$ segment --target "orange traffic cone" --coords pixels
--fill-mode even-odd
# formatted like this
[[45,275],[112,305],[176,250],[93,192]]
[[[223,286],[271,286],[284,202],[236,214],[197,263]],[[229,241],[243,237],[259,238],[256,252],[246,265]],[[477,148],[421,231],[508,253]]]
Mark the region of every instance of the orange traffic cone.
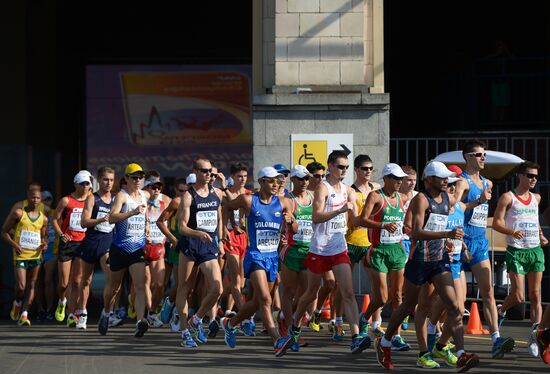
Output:
[[330,299],[331,298],[327,297],[324,303],[321,314],[321,318],[325,320],[330,320],[331,316],[331,310]]
[[470,310],[470,314],[465,332],[467,334],[478,334],[476,335],[485,334],[489,334],[488,330],[483,329],[481,322],[477,304],[478,303],[472,302]]

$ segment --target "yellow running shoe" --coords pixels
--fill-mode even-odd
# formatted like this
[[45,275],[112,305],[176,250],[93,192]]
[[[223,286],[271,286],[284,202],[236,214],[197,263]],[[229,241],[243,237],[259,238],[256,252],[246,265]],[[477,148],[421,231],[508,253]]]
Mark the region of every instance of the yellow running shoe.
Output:
[[314,332],[318,332],[320,331],[320,327],[321,313],[319,312],[314,312],[312,317],[310,321],[309,322],[309,326]]
[[18,323],[19,326],[31,326],[31,323],[27,316],[24,316],[22,315],[19,320]]
[[448,344],[440,350],[437,349],[437,344],[433,346],[432,352],[432,356],[436,358],[442,358],[448,366],[452,367],[456,367],[458,360],[458,358],[452,353],[450,348]]
[[128,303],[128,317],[132,319],[136,319],[136,312],[134,306],[130,297],[129,296]]
[[15,300],[10,311],[10,317],[13,321],[17,321],[18,320],[21,309],[21,305],[17,306]]
[[55,318],[58,322],[62,322],[65,318],[66,303],[64,304],[58,303],[55,313]]
[[440,368],[439,364],[433,360],[432,353],[428,352],[418,358],[417,361],[416,366],[418,367],[430,369]]

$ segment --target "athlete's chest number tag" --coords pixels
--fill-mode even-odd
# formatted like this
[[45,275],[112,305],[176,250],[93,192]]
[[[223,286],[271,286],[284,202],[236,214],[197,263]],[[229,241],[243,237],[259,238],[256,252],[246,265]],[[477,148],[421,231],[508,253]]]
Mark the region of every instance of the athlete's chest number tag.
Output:
[[329,234],[345,233],[347,230],[346,219],[346,215],[343,213],[341,213],[328,222],[328,230]]
[[527,222],[514,222],[514,231],[522,231],[524,234],[524,238],[519,240],[514,238],[517,243],[519,248],[531,248],[536,247],[540,244],[539,229],[537,222]]
[[395,222],[398,226],[396,230],[393,233],[387,230],[383,229],[381,231],[380,238],[380,242],[386,244],[398,243],[401,241],[402,237],[403,222],[402,221],[399,221]]
[[19,244],[22,248],[29,249],[33,250],[38,248],[40,246],[41,240],[40,235],[38,232],[23,230],[22,229],[20,237]]
[[145,234],[145,215],[143,214],[139,214],[141,215],[136,215],[128,218],[128,228],[127,232],[129,236],[135,236],[137,237]]
[[70,216],[69,225],[69,229],[73,231],[84,232],[87,230],[81,226],[81,217],[82,211],[80,208],[80,211],[75,211],[71,212]]
[[296,234],[294,234],[293,239],[296,241],[306,242],[310,242],[312,237],[313,232],[312,227],[312,222],[311,220],[307,220],[297,219],[296,221],[298,225],[298,230]]
[[211,211],[198,211],[196,215],[197,229],[205,232],[212,233],[216,231],[218,222],[218,210],[213,210]]
[[156,223],[158,221],[154,220],[156,221],[150,221],[149,229],[150,239],[153,244],[156,244],[163,243],[165,239],[165,236],[159,228]]
[[[114,224],[110,224],[104,221],[95,226],[95,230],[98,231],[105,233],[111,233],[115,225]],[[108,213],[100,211],[97,214],[97,219],[101,219],[105,217]]]
[[488,204],[484,203],[484,204],[479,205],[474,208],[473,211],[472,215],[468,223],[472,226],[480,227],[484,228],[487,226],[488,208]]
[[271,230],[256,230],[256,246],[259,251],[264,253],[277,251],[279,244],[280,236],[279,231]]

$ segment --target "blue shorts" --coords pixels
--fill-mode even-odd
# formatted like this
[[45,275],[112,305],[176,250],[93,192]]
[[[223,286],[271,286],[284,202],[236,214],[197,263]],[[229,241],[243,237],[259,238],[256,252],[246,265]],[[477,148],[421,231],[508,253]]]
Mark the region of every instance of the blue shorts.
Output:
[[87,237],[83,240],[76,253],[78,257],[82,258],[82,260],[89,264],[94,264],[98,262],[100,258],[107,254],[112,241],[112,235],[108,234],[104,236],[106,237],[100,236],[91,238]]
[[404,249],[406,253],[406,257],[408,258],[410,254],[411,240],[409,239],[403,239],[401,242],[402,246]]
[[461,258],[461,254],[458,254],[453,256],[453,261],[450,266],[453,279],[460,279],[461,275],[461,271],[462,271],[464,267]]
[[218,242],[217,237],[213,238],[213,242],[202,242],[200,239],[192,237],[187,238],[188,246],[181,253],[190,259],[198,264],[213,260],[217,260],[219,256]]
[[465,242],[472,257],[472,259],[469,264],[469,267],[473,266],[481,262],[489,259],[488,248],[489,250],[488,240],[485,238],[481,238],[471,239],[464,236],[464,242]]
[[432,282],[433,277],[444,272],[451,272],[450,262],[448,256],[444,256],[443,260],[426,262],[417,260],[409,260],[405,266],[404,277],[413,284],[420,286]]
[[50,242],[46,251],[44,252],[43,253],[43,259],[44,263],[52,259],[55,259],[56,256],[55,256],[53,248],[54,246],[54,242]]
[[258,270],[262,270],[266,272],[267,279],[269,283],[275,282],[277,278],[278,268],[278,264],[279,258],[277,254],[273,256],[269,256],[249,255],[248,250],[243,261],[243,266],[245,278],[249,279],[252,272]]
[[176,245],[174,248],[175,252],[179,254],[180,253],[184,253],[185,251],[188,247],[188,238],[183,236],[181,236],[178,240]]

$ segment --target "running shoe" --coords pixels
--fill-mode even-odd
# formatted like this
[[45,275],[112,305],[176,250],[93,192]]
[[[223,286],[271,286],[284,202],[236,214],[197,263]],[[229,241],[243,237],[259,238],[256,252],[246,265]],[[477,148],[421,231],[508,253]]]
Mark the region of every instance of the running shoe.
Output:
[[67,318],[66,325],[68,327],[76,327],[76,326],[78,322],[78,318],[76,315],[70,314],[69,315]]
[[539,346],[537,342],[537,335],[538,325],[530,332],[528,342],[528,351],[531,356],[536,357],[534,358],[539,357]]
[[168,295],[165,299],[160,312],[160,320],[164,323],[168,323],[170,319],[172,312],[173,307],[174,309],[174,303],[170,303]]
[[458,359],[457,364],[457,371],[458,373],[462,373],[467,371],[472,368],[477,366],[479,363],[479,358],[476,354],[472,353],[468,353],[464,352]]
[[406,331],[407,329],[408,331],[409,321],[409,317],[408,314],[402,322],[401,326],[402,330]]
[[21,304],[18,306],[17,306],[15,301],[13,301],[12,307],[10,311],[10,318],[14,321],[18,321],[18,320],[20,316],[21,308]]
[[437,341],[437,335],[428,333],[427,336],[427,346],[428,352],[432,352],[433,349]]
[[128,318],[128,312],[127,314],[126,308],[122,307],[121,307],[117,309],[116,310],[114,313],[119,319],[124,320],[127,316]]
[[514,347],[515,343],[514,339],[507,337],[499,337],[495,343],[493,344],[492,351],[492,358],[494,359],[498,359],[503,358],[505,353],[508,353],[512,351]]
[[377,360],[380,365],[384,368],[389,370],[393,370],[394,368],[391,357],[391,347],[383,347],[381,344],[381,339],[379,336],[375,341],[375,347]]
[[256,334],[254,330],[255,328],[255,323],[249,320],[247,320],[242,322],[241,321],[240,327],[241,331],[247,336],[256,336]]
[[405,342],[405,341],[400,335],[396,335],[392,338],[391,342],[392,346],[391,349],[394,351],[407,351],[411,348],[409,344]]
[[542,361],[546,364],[550,364],[550,341],[546,341],[544,340],[542,335],[544,331],[548,331],[548,329],[544,330],[545,329],[537,329],[536,335],[537,345],[538,343],[539,354]]
[[87,314],[80,314],[78,317],[76,325],[75,324],[76,329],[81,329],[86,330],[87,326]]
[[370,327],[370,323],[365,319],[364,314],[365,313],[361,313],[359,316],[359,334],[364,335],[368,335]]
[[275,355],[277,357],[282,357],[286,352],[297,340],[299,335],[295,335],[292,331],[289,331],[289,334],[285,337],[280,337],[276,342],[274,345]]
[[333,336],[333,340],[338,342],[343,340],[345,335],[345,332],[343,328],[343,323],[336,323],[335,326],[335,330]]
[[19,318],[18,323],[18,325],[21,326],[31,326],[31,323],[27,316],[23,315]]
[[124,321],[119,317],[117,313],[111,313],[108,318],[108,326],[111,327],[115,327],[123,325]]
[[156,314],[148,314],[147,319],[150,326],[154,328],[159,328],[163,326],[163,323]]
[[45,317],[46,320],[49,321],[53,320],[55,317],[54,318],[54,313],[50,311],[47,311]]
[[330,320],[328,326],[328,330],[330,334],[334,334],[335,328],[335,320]]
[[314,312],[312,317],[310,321],[309,322],[309,328],[315,332],[319,332],[320,330],[321,317],[321,313],[320,311],[318,312]]
[[499,331],[505,318],[506,313],[505,312],[502,316],[500,312],[502,305],[501,304],[497,305],[497,307],[498,323]]
[[234,327],[230,327],[229,324],[230,318],[226,317],[222,317],[220,321],[221,326],[224,331],[224,340],[227,346],[231,348],[235,348],[236,344],[236,330]]
[[280,310],[277,314],[277,316],[276,320],[279,333],[280,336],[284,336],[288,335],[288,330],[287,325],[285,320],[281,318],[281,312]]
[[232,311],[226,311],[224,316],[229,318],[233,318],[236,314],[236,312],[231,310]]
[[371,340],[369,336],[360,334],[358,336],[352,339],[352,342],[350,347],[352,355],[353,354],[358,354],[362,352],[364,350],[369,348],[371,344]]
[[431,352],[433,357],[443,359],[446,365],[452,367],[456,367],[457,365],[458,358],[454,355],[449,347],[449,345],[447,345],[440,350],[436,347],[438,346],[436,344]]
[[439,364],[433,360],[433,355],[429,352],[427,352],[421,356],[417,358],[416,366],[421,368],[430,369],[440,368]]
[[202,322],[198,321],[196,321],[194,317],[191,317],[189,321],[189,329],[194,338],[200,343],[203,344],[207,343],[207,339],[208,340],[203,327]]
[[66,304],[58,303],[55,313],[55,318],[58,322],[62,322],[65,318],[65,316]]
[[194,340],[188,329],[187,331],[183,332],[182,333],[182,339],[180,344],[182,347],[189,348],[194,348],[198,347],[197,343]]
[[372,332],[375,338],[380,338],[384,336],[385,334],[384,330],[380,327],[376,327],[378,328],[372,330]]
[[143,320],[139,320],[136,324],[136,328],[134,336],[137,338],[139,338],[143,336],[148,329],[149,327],[149,325],[146,319],[141,319]]
[[181,325],[179,317],[179,316],[174,308],[170,322],[170,328],[172,332],[180,332],[181,330]]
[[109,327],[110,317],[107,315],[102,311],[101,314],[100,318],[98,322],[98,330],[101,335],[106,335]]
[[215,338],[220,328],[218,322],[214,319],[209,323],[208,328],[209,332],[208,333],[208,337],[211,338]]

